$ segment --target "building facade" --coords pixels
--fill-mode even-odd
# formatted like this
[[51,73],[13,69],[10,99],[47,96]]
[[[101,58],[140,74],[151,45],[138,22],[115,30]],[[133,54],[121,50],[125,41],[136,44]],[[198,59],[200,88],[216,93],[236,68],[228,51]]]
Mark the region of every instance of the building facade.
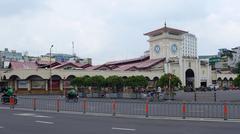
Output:
[[235,68],[238,62],[239,64],[240,60],[240,46],[237,47],[233,48],[232,49],[233,53],[232,54],[232,58],[229,58],[228,63],[229,66]]
[[176,29],[165,26],[164,27],[144,34],[149,37],[148,41],[149,45],[149,50],[146,51],[143,56],[136,58],[124,60],[107,62],[101,65],[93,65],[86,63],[60,62],[55,61],[51,63],[38,61],[36,62],[10,62],[9,70],[1,73],[1,78],[8,81],[8,85],[14,87],[15,90],[28,91],[34,92],[35,91],[50,91],[48,90],[62,91],[70,87],[70,80],[73,78],[87,75],[91,76],[100,75],[106,77],[114,75],[120,76],[124,78],[131,76],[142,75],[146,77],[150,82],[154,83],[163,75],[167,73],[173,73],[181,79],[183,86],[195,88],[202,86],[207,86],[211,85],[213,80],[217,83],[218,78],[217,71],[213,72],[208,61],[198,59],[197,54],[197,40],[196,36],[186,31]]

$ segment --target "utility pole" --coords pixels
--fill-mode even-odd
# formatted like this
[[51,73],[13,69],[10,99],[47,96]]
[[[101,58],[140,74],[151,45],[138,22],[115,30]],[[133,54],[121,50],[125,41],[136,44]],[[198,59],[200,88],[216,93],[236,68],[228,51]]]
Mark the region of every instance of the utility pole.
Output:
[[74,41],[72,41],[72,54],[75,61],[76,59],[76,55],[74,49]]

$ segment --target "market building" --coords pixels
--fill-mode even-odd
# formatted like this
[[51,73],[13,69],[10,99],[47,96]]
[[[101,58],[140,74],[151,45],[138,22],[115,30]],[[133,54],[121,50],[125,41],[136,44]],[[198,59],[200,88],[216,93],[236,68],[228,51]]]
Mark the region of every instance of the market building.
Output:
[[[168,27],[165,24],[162,28],[143,34],[149,37],[148,41],[149,45],[149,50],[141,57],[125,60],[107,62],[107,63],[100,65],[94,65],[81,63],[65,62],[43,62],[39,61],[31,62],[11,62],[7,71],[1,72],[1,79],[7,82],[8,86],[12,86],[16,91],[37,92],[62,91],[69,88],[70,88],[70,80],[76,77],[88,75],[90,76],[101,75],[105,77],[116,75],[124,78],[129,76],[144,75],[153,85],[164,73],[170,73],[174,74],[180,78],[184,87],[185,86],[196,88],[202,86],[206,87],[212,84],[213,80],[217,83],[218,78],[216,72],[212,71],[208,61],[199,59],[197,55],[197,40],[196,36],[186,31]],[[234,79],[235,75],[230,77]],[[228,83],[229,86],[232,83]]]

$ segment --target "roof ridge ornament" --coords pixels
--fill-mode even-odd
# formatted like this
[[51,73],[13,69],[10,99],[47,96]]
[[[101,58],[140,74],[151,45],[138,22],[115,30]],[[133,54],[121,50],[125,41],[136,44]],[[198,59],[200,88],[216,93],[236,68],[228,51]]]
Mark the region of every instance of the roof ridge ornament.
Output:
[[166,21],[165,19],[164,27],[166,28],[167,27],[166,24],[167,26]]

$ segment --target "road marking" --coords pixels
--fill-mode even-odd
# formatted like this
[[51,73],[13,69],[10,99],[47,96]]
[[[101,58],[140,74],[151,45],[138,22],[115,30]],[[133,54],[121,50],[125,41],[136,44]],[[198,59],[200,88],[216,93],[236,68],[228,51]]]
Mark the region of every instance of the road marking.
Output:
[[1,126],[0,125],[0,129],[3,129],[5,127]]
[[24,116],[35,116],[37,114],[29,113],[18,113],[20,114],[15,114],[13,115]]
[[124,128],[122,128],[112,127],[113,130],[117,130],[128,131],[136,131],[136,129]]
[[38,121],[34,121],[37,123],[50,124],[54,124],[54,122],[49,122],[37,120]]
[[18,113],[20,114],[15,114],[13,115],[22,116],[34,117],[39,118],[53,118],[49,116],[39,115],[32,113]]
[[37,115],[33,117],[42,118],[52,118],[49,116]]

